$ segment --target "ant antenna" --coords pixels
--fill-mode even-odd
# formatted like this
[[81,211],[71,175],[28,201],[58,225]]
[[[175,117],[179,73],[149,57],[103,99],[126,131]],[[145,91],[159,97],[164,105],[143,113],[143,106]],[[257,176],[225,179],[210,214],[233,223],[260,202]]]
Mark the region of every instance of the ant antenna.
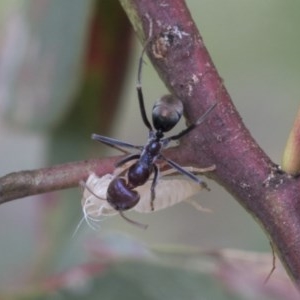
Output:
[[137,92],[138,96],[140,110],[142,118],[143,121],[146,127],[151,131],[153,130],[146,113],[144,102],[144,98],[142,89],[141,78],[142,69],[143,61],[143,56],[147,46],[148,46],[150,39],[149,39],[146,43],[142,51],[140,58],[139,57],[138,75],[136,87]]
[[144,45],[139,59],[138,72],[137,81],[137,85],[140,86],[141,86],[141,78],[142,70],[142,66],[144,62],[143,57],[147,47],[150,42],[151,39],[149,38]]
[[145,230],[148,228],[148,225],[140,223],[129,218],[122,212],[124,211],[119,210],[119,213],[122,218],[131,224],[135,225],[136,226]]
[[270,240],[269,243],[271,248],[272,254],[272,267],[264,281],[264,284],[268,284],[267,283],[271,277],[274,272],[276,268],[276,256],[274,246],[272,242]]

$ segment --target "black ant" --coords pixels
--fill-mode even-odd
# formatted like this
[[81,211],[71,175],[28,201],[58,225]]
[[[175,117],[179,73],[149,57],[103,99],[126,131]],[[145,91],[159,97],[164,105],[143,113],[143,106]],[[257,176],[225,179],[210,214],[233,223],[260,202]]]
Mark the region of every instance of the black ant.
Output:
[[92,134],[91,138],[117,149],[123,148],[136,149],[141,152],[137,154],[130,154],[116,163],[117,168],[132,160],[137,160],[134,164],[129,167],[126,173],[126,177],[115,177],[110,183],[107,190],[107,201],[115,210],[119,211],[120,215],[128,221],[137,225],[144,226],[127,218],[122,212],[132,208],[140,201],[140,196],[134,188],[145,184],[153,173],[153,180],[151,186],[151,209],[154,210],[155,189],[158,179],[159,170],[156,161],[159,159],[164,161],[177,171],[193,180],[203,187],[209,190],[205,182],[173,161],[167,158],[161,153],[162,149],[166,148],[171,141],[176,141],[202,123],[215,106],[216,104],[211,107],[200,117],[196,123],[190,125],[185,129],[179,133],[166,138],[164,138],[164,134],[172,129],[179,121],[183,113],[183,106],[180,100],[171,95],[166,95],[161,98],[154,104],[152,112],[152,121],[155,131],[153,128],[147,116],[145,108],[141,82],[141,78],[144,49],[139,60],[137,85],[136,86],[140,111],[144,124],[149,130],[148,140],[145,146],[141,146],[135,145],[112,138],[96,134]]

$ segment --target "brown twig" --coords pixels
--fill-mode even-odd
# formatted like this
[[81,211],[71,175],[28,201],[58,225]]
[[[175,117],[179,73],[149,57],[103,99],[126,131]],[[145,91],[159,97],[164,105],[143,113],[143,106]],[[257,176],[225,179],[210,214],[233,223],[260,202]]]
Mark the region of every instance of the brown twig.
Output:
[[113,171],[116,160],[121,157],[111,157],[113,158],[95,159],[77,162],[68,163],[46,168],[16,172],[8,174],[0,178],[0,204],[13,200],[25,197],[30,195],[34,195],[78,186],[81,180],[85,180],[92,171],[100,176]]

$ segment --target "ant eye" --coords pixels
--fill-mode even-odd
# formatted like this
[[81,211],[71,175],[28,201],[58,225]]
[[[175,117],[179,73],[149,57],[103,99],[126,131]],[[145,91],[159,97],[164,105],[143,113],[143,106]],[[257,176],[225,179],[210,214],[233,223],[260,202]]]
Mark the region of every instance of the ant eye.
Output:
[[182,103],[179,99],[174,97],[171,95],[166,95],[156,101],[153,107],[152,114],[152,118],[153,124],[155,129],[163,132],[167,132],[171,130],[179,121],[183,113],[183,107]]

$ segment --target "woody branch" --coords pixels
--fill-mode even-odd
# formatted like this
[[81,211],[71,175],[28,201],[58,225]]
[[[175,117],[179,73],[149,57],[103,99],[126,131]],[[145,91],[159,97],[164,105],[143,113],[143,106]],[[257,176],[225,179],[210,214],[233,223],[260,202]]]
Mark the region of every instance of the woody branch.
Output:
[[296,284],[300,287],[300,179],[291,176],[281,171],[261,149],[243,123],[211,59],[200,34],[183,0],[148,1],[144,0],[120,0],[143,44],[150,39],[147,49],[148,56],[162,79],[171,92],[183,101],[186,115],[188,122],[195,122],[199,116],[217,101],[217,106],[204,124],[198,127],[187,137],[188,141],[180,144],[176,150],[172,149],[168,155],[184,165],[190,165],[201,167],[216,164],[216,169],[210,176],[224,187],[254,218],[262,227],[273,244],[287,271]]

